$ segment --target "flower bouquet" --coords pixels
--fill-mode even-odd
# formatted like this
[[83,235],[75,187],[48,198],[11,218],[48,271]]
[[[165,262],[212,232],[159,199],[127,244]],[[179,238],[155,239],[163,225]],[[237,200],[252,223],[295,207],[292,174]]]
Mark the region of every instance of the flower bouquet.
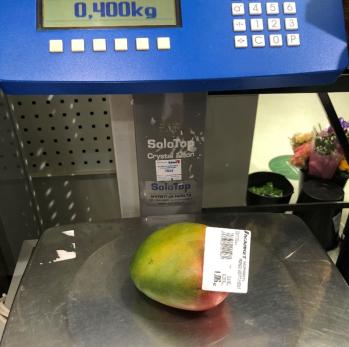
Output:
[[[345,182],[349,175],[349,166],[345,159],[342,151],[332,127],[330,127],[325,130],[321,129],[302,134],[295,134],[291,139],[291,143],[294,153],[290,160],[291,164],[301,169],[306,175],[317,178],[331,180],[338,176],[345,176]],[[348,138],[349,138],[349,123],[341,118],[340,120],[342,127]]]

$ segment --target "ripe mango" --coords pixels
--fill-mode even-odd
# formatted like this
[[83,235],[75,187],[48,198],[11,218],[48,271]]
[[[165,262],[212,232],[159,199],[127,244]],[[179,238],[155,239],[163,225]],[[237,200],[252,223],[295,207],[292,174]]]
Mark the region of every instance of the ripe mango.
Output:
[[131,277],[136,287],[147,296],[156,301],[169,306],[182,309],[194,311],[203,311],[214,307],[221,303],[228,295],[228,293],[220,292],[205,291],[201,289],[202,284],[204,249],[206,226],[202,224],[190,223],[179,223],[170,225],[158,230],[150,235],[141,245],[133,257],[130,268]]

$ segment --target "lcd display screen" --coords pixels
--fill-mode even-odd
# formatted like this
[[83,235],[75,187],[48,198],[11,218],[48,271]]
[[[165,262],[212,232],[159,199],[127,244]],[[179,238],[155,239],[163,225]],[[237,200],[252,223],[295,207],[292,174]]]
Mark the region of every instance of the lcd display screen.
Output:
[[68,28],[93,28],[116,27],[149,27],[180,26],[180,17],[179,0],[142,0],[120,1],[106,1],[86,0],[82,1],[74,0],[40,0],[39,7],[41,22],[40,27],[49,29]]

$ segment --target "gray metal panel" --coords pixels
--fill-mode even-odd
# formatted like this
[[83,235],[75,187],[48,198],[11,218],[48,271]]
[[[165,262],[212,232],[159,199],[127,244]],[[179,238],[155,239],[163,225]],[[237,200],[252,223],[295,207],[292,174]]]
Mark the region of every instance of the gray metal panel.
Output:
[[105,175],[90,175],[38,178],[34,178],[33,182],[37,198],[44,227],[48,228],[53,226],[70,224],[80,222],[96,222],[120,218],[120,207],[116,176],[107,174]]
[[40,232],[39,219],[36,213],[30,187],[30,183],[24,167],[20,146],[10,115],[5,96],[0,91],[0,245],[8,267],[9,271],[13,271],[23,240],[30,238],[37,237]]
[[75,174],[108,173],[114,173],[115,169],[109,105],[107,97],[103,96],[10,96],[9,100],[13,115],[18,125],[19,135],[23,143],[24,156],[28,161],[28,169],[31,176],[51,176]]
[[257,109],[258,95],[247,95],[245,96],[210,96],[208,99],[208,111],[206,123],[206,133],[204,178],[203,201],[203,207],[222,207],[245,204],[245,199],[251,152],[255,120]]
[[[136,290],[129,277],[129,264],[133,253],[147,235],[161,226],[178,221],[178,216],[170,217],[124,220],[111,223],[73,225],[68,227],[75,230],[75,237],[62,234],[68,229],[61,227],[49,230],[43,235],[29,264],[15,300],[2,342],[1,347],[31,347],[44,346],[57,347],[174,346],[178,346],[291,347],[336,347],[349,345],[349,291],[345,282],[303,222],[293,216],[280,214],[238,215],[218,214],[206,216],[181,216],[182,220],[200,222],[214,226],[249,229],[252,233],[249,291],[247,295],[232,294],[219,307],[202,313],[188,312],[166,307],[147,298]],[[59,262],[53,262],[57,257],[57,250],[73,251],[72,243],[76,244],[76,258]]]

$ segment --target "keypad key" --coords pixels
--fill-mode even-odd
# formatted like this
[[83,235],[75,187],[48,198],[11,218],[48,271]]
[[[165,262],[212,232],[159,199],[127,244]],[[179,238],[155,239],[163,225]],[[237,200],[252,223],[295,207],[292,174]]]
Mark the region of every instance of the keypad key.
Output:
[[249,14],[252,15],[261,15],[262,13],[262,7],[261,3],[257,3],[255,2],[253,3],[249,3]]
[[246,20],[244,19],[234,19],[233,22],[233,30],[236,32],[242,32],[246,31]]
[[252,35],[252,46],[255,47],[265,47],[265,36],[263,35]]
[[259,18],[255,19],[251,19],[250,21],[251,31],[263,31],[264,27],[263,23],[263,19]]
[[248,40],[246,35],[236,35],[234,39],[235,43],[235,47],[238,48],[247,48],[248,46]]
[[296,14],[297,10],[296,9],[296,3],[294,2],[284,2],[283,7],[284,14]]
[[243,15],[245,14],[245,10],[244,3],[232,3],[232,15],[235,16]]
[[273,34],[269,35],[269,43],[271,47],[282,47],[283,45],[283,39],[281,34]]
[[291,47],[296,46],[300,46],[300,35],[295,33],[293,34],[287,34],[287,45]]
[[279,7],[279,3],[275,2],[267,2],[266,5],[266,11],[268,15],[276,15],[280,13]]
[[297,30],[298,28],[298,22],[297,18],[285,18],[285,26],[286,30]]
[[276,31],[281,30],[281,22],[279,18],[268,18],[268,30],[271,31]]

